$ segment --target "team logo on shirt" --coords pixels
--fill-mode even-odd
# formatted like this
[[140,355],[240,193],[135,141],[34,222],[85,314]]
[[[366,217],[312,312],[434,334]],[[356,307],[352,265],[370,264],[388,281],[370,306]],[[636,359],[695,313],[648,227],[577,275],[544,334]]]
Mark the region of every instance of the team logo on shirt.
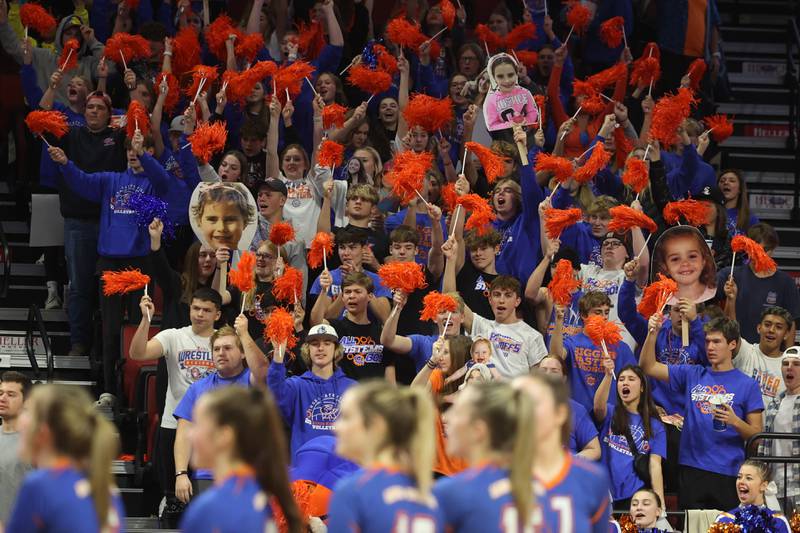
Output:
[[[574,347],[574,355],[575,365],[582,371],[586,373],[594,373],[599,374],[604,373],[603,360],[604,355],[602,350],[598,349],[580,346]],[[584,378],[588,386],[593,386],[596,382],[596,377],[589,375]],[[609,349],[609,355],[614,362],[617,357],[616,351]]]
[[501,352],[506,357],[508,357],[512,354],[517,354],[521,352],[522,348],[522,343],[510,337],[493,331],[490,336],[490,341],[497,351]]
[[584,279],[583,288],[584,292],[593,291],[600,291],[610,296],[617,295],[619,288],[619,281],[617,280],[603,279],[593,278]]
[[776,397],[782,380],[781,376],[776,376],[762,370],[753,368],[752,373],[752,378],[757,381],[760,389],[763,395],[772,398]]
[[773,291],[769,291],[767,295],[766,302],[769,305],[775,305],[777,302],[777,296],[776,292]]
[[136,213],[128,207],[130,197],[134,194],[143,194],[146,192],[139,186],[134,184],[130,184],[122,187],[111,196],[109,200],[109,206],[114,214],[130,215]]
[[338,418],[339,412],[340,396],[334,393],[326,393],[314,399],[307,409],[304,422],[309,425],[315,430],[332,431],[335,426],[335,422]]
[[343,336],[340,340],[343,350],[343,354],[355,365],[361,367],[367,364],[378,364],[382,363],[383,345],[375,342],[371,336],[362,337],[348,336]]
[[288,197],[293,200],[312,199],[313,195],[311,188],[305,180],[291,180],[285,183],[287,187]]
[[735,397],[735,393],[728,393],[724,385],[710,385],[696,384],[691,391],[691,400],[699,411],[704,414],[713,414],[713,407],[710,402],[711,398],[717,396],[722,396],[724,400],[728,405],[732,405]]
[[684,347],[671,348],[667,347],[657,354],[657,359],[661,362],[668,365],[689,364],[697,364],[690,356],[689,352]]
[[[632,454],[625,435],[614,435],[609,427],[608,432],[604,439],[609,448],[626,455],[632,456]],[[633,440],[640,452],[645,454],[650,451],[650,444],[645,438],[644,431],[642,427],[638,425],[629,425]]]
[[192,381],[196,381],[204,377],[215,370],[215,368],[209,350],[195,349],[193,350],[183,350],[179,351],[177,357],[179,366],[185,375]]

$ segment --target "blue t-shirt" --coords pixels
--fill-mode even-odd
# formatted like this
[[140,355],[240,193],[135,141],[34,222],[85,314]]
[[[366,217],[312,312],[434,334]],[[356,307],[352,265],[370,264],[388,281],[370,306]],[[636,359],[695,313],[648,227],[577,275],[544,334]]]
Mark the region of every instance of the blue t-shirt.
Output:
[[438,335],[429,336],[425,335],[412,334],[408,337],[411,341],[412,345],[411,349],[407,355],[414,362],[417,373],[419,372],[431,356],[434,342],[438,339]]
[[606,472],[601,466],[566,453],[566,461],[562,471],[552,480],[538,480],[536,496],[542,511],[543,523],[547,525],[549,531],[557,532],[566,531],[600,533],[607,533],[610,516],[609,483]]
[[180,524],[180,530],[195,533],[230,533],[271,531],[275,525],[268,495],[262,489],[252,474],[234,474],[217,483],[191,501],[182,517]]
[[421,494],[412,479],[406,474],[381,469],[375,470],[371,469],[357,473],[338,483],[330,502],[329,511],[328,531],[332,533],[346,532],[373,533],[384,533],[388,531],[424,531],[432,533],[440,533],[444,531],[444,524],[442,512],[434,496]]
[[[685,347],[682,344],[681,334],[673,332],[671,320],[667,318],[659,331],[656,341],[656,360],[668,366],[685,364],[708,366],[705,349],[705,334],[703,327],[708,320],[707,316],[701,315],[689,324],[689,345]],[[670,384],[653,378],[649,378],[655,403],[663,407],[668,414],[679,414],[685,417],[686,409],[685,398],[671,392]]]
[[[46,531],[52,533],[73,533],[77,531],[91,533],[100,531],[94,503],[90,493],[90,485],[84,474],[71,466],[60,468],[50,468],[36,470],[28,474],[18,492],[16,502],[5,527],[6,533],[25,533],[33,531]],[[112,530],[121,529],[124,525],[125,510],[118,492],[113,492],[107,523]]]
[[[427,265],[428,257],[432,243],[432,222],[427,213],[416,213],[415,226],[414,226],[419,236],[418,252],[415,257],[415,261],[420,264]],[[407,207],[398,212],[387,217],[384,224],[385,232],[388,235],[399,226],[402,225],[407,212]],[[440,222],[442,226],[443,235],[447,236],[447,229],[444,217],[443,216]]]
[[[726,209],[727,219],[726,226],[729,237],[747,233],[737,227],[738,217],[738,208],[734,207]],[[760,218],[752,214],[749,216],[748,227],[758,223]]]
[[687,410],[680,442],[679,464],[729,476],[736,476],[739,468],[745,458],[743,438],[729,425],[724,431],[714,431],[713,426],[713,410],[709,400],[715,395],[722,395],[740,419],[746,420],[747,414],[764,410],[760,388],[757,382],[736,369],[725,371],[716,371],[696,365],[676,365],[668,367],[670,385],[674,394],[682,394],[686,400]]
[[584,406],[570,398],[570,403],[572,423],[570,434],[569,450],[574,453],[577,454],[599,434],[592,420]]
[[[363,273],[367,275],[372,280],[374,287],[373,293],[375,298],[384,297],[390,300],[392,299],[392,294],[390,290],[384,286],[379,276],[371,271],[363,270]],[[328,296],[334,299],[342,290],[341,285],[343,277],[341,272],[341,268],[337,268],[329,271],[333,282],[328,292]],[[321,292],[321,286],[318,276],[313,283],[308,293],[318,296]],[[368,308],[368,315],[371,320],[376,320],[371,311]],[[344,316],[346,310],[343,309],[340,317]]]
[[[190,422],[193,420],[192,416],[194,405],[203,393],[222,387],[229,386],[234,386],[250,387],[250,369],[244,369],[241,373],[231,378],[223,378],[216,372],[212,373],[190,385],[185,394],[174,410],[173,415],[176,419],[184,419]],[[197,470],[195,473],[195,479],[214,479],[209,470]]]
[[[625,435],[618,435],[613,433],[611,427],[615,406],[608,403],[607,412],[601,430],[602,440],[601,445],[603,461],[607,468],[611,482],[612,497],[614,501],[624,500],[631,497],[638,490],[644,486],[644,482],[637,476],[634,466],[634,458]],[[628,413],[628,425],[637,450],[642,454],[651,453],[662,458],[666,458],[666,433],[663,425],[657,418],[652,417],[650,422],[652,435],[648,440],[645,436],[645,429],[640,414]]]
[[[564,347],[567,352],[567,362],[570,372],[571,393],[574,400],[582,405],[589,412],[593,412],[594,395],[605,374],[603,360],[604,355],[602,349],[594,345],[590,339],[583,333],[564,338]],[[629,347],[623,341],[607,347],[609,355],[615,362],[615,371],[618,376],[624,366],[637,364]]]

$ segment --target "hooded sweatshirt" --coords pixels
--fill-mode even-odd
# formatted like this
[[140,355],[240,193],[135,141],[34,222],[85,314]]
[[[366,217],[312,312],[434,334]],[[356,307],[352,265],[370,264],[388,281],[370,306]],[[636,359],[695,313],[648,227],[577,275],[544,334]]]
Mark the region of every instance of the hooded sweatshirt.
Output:
[[97,252],[101,257],[118,258],[145,257],[150,254],[150,238],[147,228],[138,226],[136,213],[129,208],[127,204],[131,194],[139,193],[163,197],[170,179],[169,175],[153,157],[146,153],[139,158],[144,169],[140,174],[128,169],[124,172],[108,172],[86,173],[81,170],[71,161],[59,167],[67,185],[77,194],[86,199],[100,204],[100,227]]
[[[57,27],[54,42],[56,51],[38,47],[33,48],[32,65],[36,72],[37,85],[44,91],[48,86],[50,78],[54,71],[60,66],[58,61],[62,48],[62,34],[66,26],[89,24],[74,14],[63,18]],[[92,80],[98,63],[104,52],[104,45],[97,40],[89,46],[81,37],[81,47],[79,51],[78,65],[76,69],[70,72],[70,76],[64,76],[56,94],[56,101],[66,105],[68,104],[66,97],[66,88],[72,76],[79,75]],[[10,24],[3,22],[0,26],[0,43],[7,53],[19,64],[23,64],[23,59],[21,43]]]
[[339,414],[341,398],[345,391],[357,382],[347,377],[341,369],[336,368],[330,379],[323,379],[308,371],[301,375],[287,378],[285,364],[274,362],[268,367],[267,384],[275,397],[284,420],[291,426],[291,438],[290,447],[292,459],[303,444],[313,438],[322,435],[333,435],[334,426]]

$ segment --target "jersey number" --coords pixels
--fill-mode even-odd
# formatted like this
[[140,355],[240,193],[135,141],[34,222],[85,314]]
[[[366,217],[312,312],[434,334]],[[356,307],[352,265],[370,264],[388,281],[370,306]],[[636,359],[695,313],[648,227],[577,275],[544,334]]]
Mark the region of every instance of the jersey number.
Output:
[[[537,530],[542,530],[543,520],[541,507],[538,506],[533,510],[528,524],[520,532],[519,523],[519,513],[514,505],[509,505],[504,508],[502,516],[502,528],[504,533],[531,533]],[[552,510],[558,514],[558,533],[571,533],[573,529],[572,517],[573,515],[572,502],[570,496],[554,496],[549,500]],[[554,524],[547,524],[551,526]]]
[[399,513],[396,517],[392,532],[395,533],[435,533],[436,529],[436,525],[434,520],[431,516],[422,514],[410,516],[406,513]]

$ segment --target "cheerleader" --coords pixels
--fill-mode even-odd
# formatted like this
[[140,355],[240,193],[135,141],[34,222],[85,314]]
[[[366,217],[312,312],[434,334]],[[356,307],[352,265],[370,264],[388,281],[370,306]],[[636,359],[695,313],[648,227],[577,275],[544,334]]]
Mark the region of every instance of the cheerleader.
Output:
[[773,533],[789,533],[791,529],[789,524],[785,517],[778,513],[774,513],[767,507],[765,499],[766,492],[771,480],[771,470],[769,464],[753,459],[747,459],[742,465],[739,470],[736,482],[736,490],[740,503],[737,508],[720,514],[714,522],[723,523],[734,523],[742,527],[744,531],[769,531]]
[[442,508],[448,530],[456,532],[489,532],[502,523],[505,531],[522,530],[521,524],[533,524],[534,504],[531,472],[535,445],[533,427],[533,407],[527,394],[502,383],[480,383],[463,389],[445,415],[448,432],[447,453],[463,457],[471,467],[453,477],[441,479],[434,487],[434,493]]
[[660,497],[654,490],[647,488],[641,488],[634,493],[630,502],[630,517],[632,521],[641,533],[656,533],[669,530],[658,529],[657,525],[664,509],[662,501]]
[[425,531],[431,533],[444,532],[443,519],[435,499],[430,492],[435,451],[434,424],[434,409],[428,392],[422,389],[388,387],[384,381],[361,384],[348,390],[342,399],[340,416],[336,424],[337,454],[361,464],[364,470],[339,483],[331,499],[328,529],[330,533],[352,532],[369,533],[382,533],[388,531]]
[[37,467],[23,482],[6,528],[7,533],[26,533],[34,531],[63,532],[115,532],[120,530],[124,516],[124,509],[111,472],[111,465],[119,450],[119,441],[114,427],[103,415],[96,411],[88,394],[81,389],[57,385],[43,385],[34,389],[19,420],[21,458]]
[[299,533],[302,529],[302,521],[290,489],[287,470],[288,450],[276,405],[270,394],[258,388],[226,387],[202,395],[194,408],[191,436],[193,453],[192,458],[195,469],[211,469],[216,484],[191,501],[181,520],[180,530],[195,533],[258,533],[275,530],[275,524],[269,501],[274,494],[284,514],[290,533]]
[[534,457],[534,479],[537,484],[536,496],[546,529],[550,531],[576,531],[598,533],[606,533],[609,528],[610,511],[608,478],[602,467],[570,454],[565,448],[569,439],[570,427],[569,390],[561,380],[544,374],[536,374],[517,378],[513,383],[514,387],[525,391],[532,398],[534,407],[534,440],[537,444]]

